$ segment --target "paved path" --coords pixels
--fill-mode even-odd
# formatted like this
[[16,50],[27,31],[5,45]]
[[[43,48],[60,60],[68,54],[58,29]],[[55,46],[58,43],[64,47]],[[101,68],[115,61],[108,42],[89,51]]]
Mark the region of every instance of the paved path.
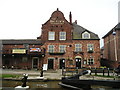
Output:
[[[13,70],[9,69],[2,69],[4,70],[0,69],[1,72],[2,70],[2,74],[20,74],[18,75],[28,74],[28,79],[37,79],[37,77],[40,77],[40,70],[28,70],[14,69]],[[58,70],[50,70],[44,71],[43,75],[45,79],[54,80],[61,80],[62,76],[63,78],[62,74],[62,70],[60,69]],[[81,76],[80,79],[93,79],[102,80],[115,79],[113,78],[106,78],[93,76],[87,75],[83,75],[85,76]]]

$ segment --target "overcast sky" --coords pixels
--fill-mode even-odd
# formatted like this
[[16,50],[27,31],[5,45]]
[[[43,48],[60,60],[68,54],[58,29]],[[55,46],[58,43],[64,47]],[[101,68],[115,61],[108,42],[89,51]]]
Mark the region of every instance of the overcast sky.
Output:
[[99,35],[100,39],[101,38],[115,26],[118,22],[118,3],[120,0],[0,0],[0,39],[36,39],[36,37],[40,36],[41,32],[41,26],[49,19],[51,15],[57,8],[64,13],[65,18],[69,21],[69,12],[71,11],[72,13],[73,23],[76,19],[79,25]]

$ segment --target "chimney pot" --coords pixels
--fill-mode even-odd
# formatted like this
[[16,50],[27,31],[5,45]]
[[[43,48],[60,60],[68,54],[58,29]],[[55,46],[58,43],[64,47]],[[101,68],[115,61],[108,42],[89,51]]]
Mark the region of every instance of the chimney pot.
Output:
[[75,20],[76,25],[77,24],[77,20]]

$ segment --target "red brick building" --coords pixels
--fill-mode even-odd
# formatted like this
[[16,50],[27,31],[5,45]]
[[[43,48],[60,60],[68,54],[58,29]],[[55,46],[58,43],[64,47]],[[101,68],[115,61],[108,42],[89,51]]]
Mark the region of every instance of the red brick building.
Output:
[[87,67],[98,67],[101,65],[99,64],[100,58],[100,51],[99,36],[94,33],[78,25],[77,26],[77,21],[74,23],[72,23],[72,15],[70,11],[69,19],[71,20],[67,21],[65,18],[63,13],[57,9],[57,10],[53,12],[50,18],[47,22],[42,25],[42,33],[40,37],[37,38],[41,39],[41,42],[45,44],[43,46],[46,50],[46,51],[44,59],[44,63],[48,64],[48,69],[58,69],[64,67],[80,67],[78,68]]
[[29,40],[25,40],[25,39],[23,40],[2,40],[2,46],[3,44],[2,51],[2,63],[3,67],[8,68],[13,68],[11,67],[18,69],[29,69],[34,68],[36,69],[42,66],[42,55],[44,55],[44,49],[41,48],[41,44],[42,45],[40,40],[35,39]]
[[[63,67],[76,67],[80,68],[87,67],[99,67],[100,65],[99,60],[100,62],[100,51],[99,36],[94,33],[78,25],[77,26],[77,21],[73,23],[72,22],[72,14],[70,13],[69,17],[69,21],[66,20],[63,13],[57,9],[57,10],[53,12],[49,20],[42,25],[42,32],[40,36],[34,41],[38,41],[36,42],[39,43],[39,46],[34,45],[35,46],[38,48],[39,48],[43,51],[38,53],[40,54],[38,56],[39,58],[39,65],[37,65],[37,68],[39,68],[43,65],[42,64],[47,66],[48,69],[60,69]],[[29,64],[27,63],[30,68],[33,68],[32,60],[33,59],[29,60]],[[21,66],[23,65],[27,65],[25,64],[21,64]],[[33,45],[29,45],[32,47]],[[31,56],[30,54],[30,58],[32,58]],[[37,55],[38,54],[35,54],[33,55]],[[28,49],[30,49],[29,47]]]
[[107,64],[105,64],[109,66],[110,67],[115,68],[119,65],[117,64],[120,63],[120,23],[119,23],[111,30],[103,37],[104,41],[104,50],[103,57],[107,62]]

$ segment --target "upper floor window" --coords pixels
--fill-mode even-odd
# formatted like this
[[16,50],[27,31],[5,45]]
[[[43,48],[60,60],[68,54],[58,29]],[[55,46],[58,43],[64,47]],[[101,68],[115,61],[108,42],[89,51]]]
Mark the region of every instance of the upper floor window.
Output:
[[59,35],[59,40],[66,40],[66,32],[60,32]]
[[48,52],[54,52],[54,45],[48,45]]
[[29,48],[29,44],[23,44],[23,46],[27,51]]
[[61,52],[65,52],[66,50],[66,45],[59,45],[59,51]]
[[55,32],[49,32],[48,35],[48,40],[55,40]]
[[94,49],[94,45],[92,44],[88,44],[87,47],[87,51],[93,51]]
[[79,52],[82,51],[82,45],[80,44],[75,44],[75,52]]
[[90,39],[90,33],[86,32],[85,31],[82,35],[82,38],[85,39]]

